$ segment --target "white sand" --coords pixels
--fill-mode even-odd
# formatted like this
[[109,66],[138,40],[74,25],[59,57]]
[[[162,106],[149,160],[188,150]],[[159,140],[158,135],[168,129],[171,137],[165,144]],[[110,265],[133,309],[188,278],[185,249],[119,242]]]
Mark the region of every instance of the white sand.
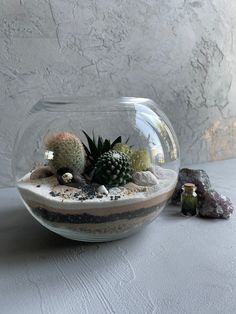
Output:
[[[168,169],[162,169],[164,174],[164,179],[158,178],[159,182],[158,184],[147,188],[146,192],[133,192],[127,195],[127,190],[120,193],[121,197],[117,200],[111,200],[110,197],[113,194],[104,195],[103,198],[95,198],[81,201],[76,198],[69,197],[75,193],[79,193],[81,190],[58,184],[57,179],[53,176],[42,179],[30,180],[31,173],[26,174],[23,178],[18,181],[18,188],[25,202],[30,201],[42,204],[45,208],[49,207],[57,209],[70,210],[80,210],[92,208],[101,208],[121,206],[125,206],[155,197],[164,193],[168,192],[174,188],[177,181],[177,174],[175,171]],[[60,190],[60,195],[56,196],[53,196],[49,193],[55,189]],[[40,188],[36,186],[40,184]]]

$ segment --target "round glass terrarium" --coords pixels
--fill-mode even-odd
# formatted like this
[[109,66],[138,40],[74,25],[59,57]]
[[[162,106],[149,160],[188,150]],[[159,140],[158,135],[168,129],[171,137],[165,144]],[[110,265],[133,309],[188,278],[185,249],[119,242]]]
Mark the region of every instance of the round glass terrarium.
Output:
[[52,231],[70,239],[84,241],[108,241],[122,238],[134,233],[157,217],[173,193],[177,181],[179,166],[179,147],[175,133],[168,119],[152,100],[141,98],[124,98],[108,100],[100,100],[93,98],[56,98],[40,100],[29,112],[20,131],[16,140],[13,163],[13,171],[16,179],[16,183],[24,203],[31,214],[44,226]]

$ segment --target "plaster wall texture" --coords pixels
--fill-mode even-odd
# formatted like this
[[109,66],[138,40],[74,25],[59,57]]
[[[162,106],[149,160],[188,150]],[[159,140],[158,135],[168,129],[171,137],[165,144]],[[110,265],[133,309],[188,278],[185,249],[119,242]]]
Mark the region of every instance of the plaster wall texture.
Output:
[[136,96],[152,98],[169,117],[179,138],[183,163],[191,163],[228,158],[236,156],[236,60],[235,56],[236,32],[236,2],[232,0],[207,0],[203,1],[183,0],[126,0],[89,0],[85,1],[79,0],[0,0],[0,151],[0,159],[3,166],[0,170],[0,181],[2,186],[12,184],[10,165],[15,136],[18,128],[23,122],[28,109],[43,96],[68,95]]

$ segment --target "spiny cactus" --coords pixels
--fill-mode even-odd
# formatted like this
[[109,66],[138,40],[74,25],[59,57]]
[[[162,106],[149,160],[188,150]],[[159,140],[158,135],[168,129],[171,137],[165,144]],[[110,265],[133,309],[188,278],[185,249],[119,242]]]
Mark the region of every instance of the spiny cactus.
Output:
[[95,166],[94,180],[99,183],[111,186],[117,186],[125,184],[131,181],[132,175],[131,161],[128,155],[124,153],[115,151],[109,151],[100,156]]
[[53,170],[55,172],[61,168],[66,167],[72,169],[74,173],[82,173],[84,169],[85,163],[85,153],[83,145],[80,140],[75,134],[68,132],[58,132],[60,133],[55,133],[45,139],[45,147],[48,151],[52,151],[53,153],[52,159],[49,160],[49,165]]
[[143,171],[147,170],[150,166],[150,158],[148,152],[144,149],[140,149],[138,150],[133,150],[131,154],[130,155],[133,170],[137,172],[138,171]]

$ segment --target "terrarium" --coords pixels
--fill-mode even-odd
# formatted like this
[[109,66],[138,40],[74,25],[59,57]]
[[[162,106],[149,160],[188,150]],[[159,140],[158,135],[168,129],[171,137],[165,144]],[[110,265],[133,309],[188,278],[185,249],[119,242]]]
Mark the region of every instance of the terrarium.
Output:
[[179,166],[179,150],[177,138],[169,120],[152,100],[141,98],[127,98],[105,100],[94,98],[51,98],[40,100],[29,112],[18,134],[15,145],[13,164],[13,171],[16,179],[16,183],[24,203],[31,214],[44,226],[50,230],[67,238],[83,241],[110,241],[131,235],[155,219],[162,210],[172,195],[177,181]]

